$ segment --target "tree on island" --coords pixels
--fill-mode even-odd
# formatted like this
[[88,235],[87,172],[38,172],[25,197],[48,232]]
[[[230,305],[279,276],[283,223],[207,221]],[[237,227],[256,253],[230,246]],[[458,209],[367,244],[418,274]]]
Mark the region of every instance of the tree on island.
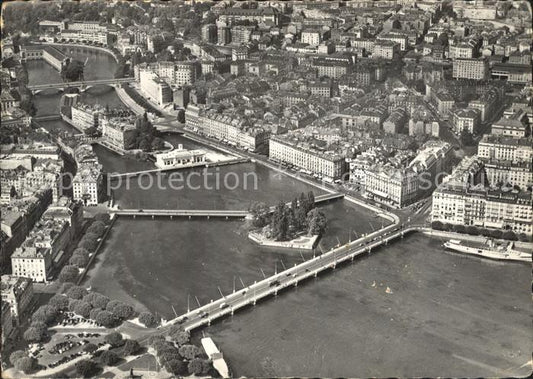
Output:
[[80,81],[84,79],[84,63],[78,60],[73,59],[73,60],[68,61],[66,65],[62,68],[61,72],[61,76],[64,81]]
[[327,220],[324,214],[315,208],[309,212],[307,217],[308,233],[309,236],[316,235],[320,235],[324,233],[326,229],[327,225]]

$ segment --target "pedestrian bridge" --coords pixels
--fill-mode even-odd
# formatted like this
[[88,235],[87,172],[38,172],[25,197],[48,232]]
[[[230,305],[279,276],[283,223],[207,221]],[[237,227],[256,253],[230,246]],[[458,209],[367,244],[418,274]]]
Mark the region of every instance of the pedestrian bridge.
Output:
[[255,306],[257,302],[270,296],[277,296],[279,292],[290,288],[297,287],[299,283],[308,279],[317,277],[320,273],[330,270],[334,270],[338,265],[348,262],[352,262],[357,257],[367,255],[378,248],[422,228],[418,226],[401,227],[396,224],[386,227],[354,241],[333,249],[325,253],[279,272],[258,282],[226,295],[221,293],[221,298],[187,312],[170,321],[159,329],[157,333],[165,332],[171,325],[178,324],[184,329],[190,331],[209,324],[219,319],[232,314],[236,311],[251,305]]
[[246,217],[249,215],[249,211],[229,210],[176,210],[168,209],[170,210],[160,209],[156,210],[152,209],[124,209],[115,211],[113,213],[118,216],[129,216],[134,218],[139,217],[149,217],[153,218],[158,217],[170,217],[170,219],[182,217],[186,217],[190,219],[194,217],[198,217],[210,219],[211,218],[222,218],[226,219],[233,218],[237,218],[241,219]]
[[100,85],[117,86],[123,83],[129,83],[134,81],[134,78],[112,78],[108,79],[88,80],[83,81],[67,82],[54,83],[33,85],[28,85],[27,88],[34,94],[38,93],[45,90],[52,89],[64,90],[68,88],[78,88],[83,91],[84,91],[94,86]]

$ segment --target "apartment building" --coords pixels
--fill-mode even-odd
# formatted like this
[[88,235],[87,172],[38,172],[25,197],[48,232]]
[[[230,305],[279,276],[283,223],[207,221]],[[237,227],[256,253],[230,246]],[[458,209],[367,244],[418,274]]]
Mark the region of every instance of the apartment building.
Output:
[[86,205],[96,205],[103,200],[103,175],[100,169],[93,165],[87,164],[79,166],[76,174],[72,181],[73,189],[73,197],[74,201],[82,201]]
[[128,144],[130,139],[136,132],[136,128],[134,123],[134,119],[129,117],[124,118],[114,117],[110,118],[106,117],[101,120],[102,137],[105,141],[120,149],[125,150],[129,148]]
[[376,40],[373,47],[372,58],[382,58],[390,60],[394,59],[399,53],[400,49],[400,44],[397,43],[390,40]]
[[268,147],[268,140],[271,132],[266,131],[261,128],[253,126],[241,118],[224,114],[219,114],[211,110],[205,110],[195,106],[189,105],[185,115],[187,126],[196,132],[209,136],[250,151],[266,150]]
[[525,162],[533,160],[533,153],[532,140],[524,138],[520,139],[495,135],[484,135],[480,141],[478,147],[478,156],[481,158],[490,160],[494,159],[515,162]]
[[141,89],[148,97],[159,105],[164,105],[172,102],[172,91],[169,85],[162,80],[157,74],[148,69],[143,69],[145,70],[140,70],[139,75]]
[[42,220],[37,223],[21,246],[17,248],[11,257],[12,269],[12,275],[15,276],[29,278],[35,282],[47,282],[49,279],[50,270],[55,261],[59,260],[70,240],[69,223],[63,220]]
[[296,138],[291,138],[287,135],[271,137],[269,144],[269,157],[275,161],[287,163],[321,176],[327,179],[340,179],[345,172],[345,159],[341,156],[332,152],[322,151],[305,142],[301,142]]
[[400,49],[401,51],[405,51],[408,45],[408,39],[406,36],[402,35],[395,34],[389,33],[385,33],[377,36],[376,39],[378,41],[390,41],[399,44]]
[[325,59],[318,58],[313,60],[312,67],[316,67],[318,72],[318,76],[321,77],[326,76],[333,79],[337,79],[351,72],[352,65],[350,63],[343,61],[336,61]]
[[314,28],[309,28],[302,31],[300,41],[311,46],[319,46],[322,41],[323,33],[320,29]]
[[459,58],[453,61],[453,70],[452,74],[453,78],[458,79],[465,78],[463,79],[484,80],[488,78],[489,69],[488,62],[484,58],[476,59]]
[[452,153],[452,148],[450,144],[441,142],[433,142],[427,144],[420,150],[415,158],[405,167],[393,167],[385,165],[376,165],[366,170],[366,174],[364,190],[364,196],[380,202],[385,203],[397,208],[401,208],[413,203],[432,191],[438,184],[437,182],[443,173],[448,172]]
[[9,305],[12,318],[15,324],[19,324],[32,302],[34,293],[32,281],[28,278],[8,275],[2,275],[1,280],[1,295],[2,303]]
[[215,24],[206,24],[202,26],[201,31],[202,41],[208,43],[215,43],[217,39],[217,28]]
[[464,159],[458,167],[450,176],[446,178],[433,194],[433,198],[431,218],[433,222],[439,222],[456,225],[468,225],[505,230],[511,230],[516,233],[530,236],[533,230],[533,205],[531,192],[526,192],[515,189],[502,187],[489,187],[485,181],[476,182],[470,179],[475,176],[479,177],[480,173],[484,173],[484,166],[481,160],[474,157]]
[[79,102],[71,107],[71,115],[72,125],[79,130],[84,131],[89,128],[99,128],[99,120],[101,115],[105,112],[105,108],[101,106],[91,105]]
[[464,108],[462,109],[458,109],[451,112],[452,117],[451,118],[452,124],[455,132],[459,134],[466,131],[472,134],[477,133],[480,122],[480,111],[476,109],[468,108]]
[[486,174],[488,182],[492,185],[502,184],[503,185],[507,184],[520,187],[523,191],[533,186],[533,169],[532,162],[517,162],[505,161],[493,159],[488,160],[483,160],[485,167]]
[[520,138],[525,138],[529,133],[527,126],[519,119],[512,117],[502,117],[501,119],[493,123],[491,127],[491,134],[505,137]]

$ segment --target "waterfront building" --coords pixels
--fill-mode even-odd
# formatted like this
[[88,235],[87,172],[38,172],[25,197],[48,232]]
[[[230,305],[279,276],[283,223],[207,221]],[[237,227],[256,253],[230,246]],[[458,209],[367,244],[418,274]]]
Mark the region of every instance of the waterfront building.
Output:
[[31,45],[27,46],[22,46],[20,54],[22,60],[38,60],[42,59],[44,60],[58,71],[61,72],[62,68],[66,65],[70,58],[64,54],[56,48],[52,46],[34,46]]
[[251,125],[243,119],[239,117],[216,113],[212,110],[207,110],[189,105],[185,115],[187,126],[196,132],[224,141],[244,149],[252,151],[265,150],[268,148],[268,140],[271,133],[259,127],[255,127]]
[[333,152],[321,150],[306,141],[301,141],[295,136],[286,134],[282,136],[272,136],[269,143],[269,157],[276,161],[287,163],[321,176],[327,179],[341,179],[345,171],[345,159],[341,156]]
[[80,165],[76,174],[72,181],[73,189],[73,197],[74,201],[82,201],[86,205],[96,205],[102,201],[103,197],[103,175],[99,167],[89,164]]
[[455,133],[459,134],[465,130],[470,133],[473,134],[477,133],[480,122],[480,111],[476,109],[468,108],[463,108],[452,111],[452,124],[454,128]]
[[456,79],[461,79],[461,78],[477,80],[483,80],[487,79],[489,71],[488,63],[486,59],[482,58],[478,59],[473,58],[469,59],[465,58],[460,58],[453,61],[453,71],[452,76]]
[[159,105],[163,105],[172,102],[172,91],[169,85],[159,78],[160,77],[149,69],[143,69],[145,70],[140,70],[139,75],[141,89],[145,94]]
[[401,208],[413,203],[430,193],[435,188],[442,173],[448,172],[453,150],[450,144],[442,142],[429,142],[420,150],[415,158],[405,167],[395,167],[388,165],[377,164],[367,169],[366,172],[364,191],[365,197],[373,199],[377,201],[385,203],[397,208]]
[[100,44],[104,46],[108,46],[108,33],[106,32],[67,29],[60,32],[58,37],[65,42],[86,43],[95,43]]
[[[475,156],[466,158],[460,164],[443,182],[433,193],[433,199],[431,217],[432,221],[455,225],[476,226],[504,230],[510,230],[518,234],[523,234],[530,236],[533,230],[533,204],[531,192],[527,192],[512,188],[504,187],[489,186],[484,179],[484,166],[482,161]],[[482,178],[477,181],[473,178]]]
[[136,128],[134,124],[135,121],[134,117],[103,117],[101,121],[102,138],[107,142],[121,150],[128,150],[130,142],[136,132]]
[[26,311],[32,302],[34,293],[32,281],[28,278],[8,275],[1,275],[1,301],[9,306],[11,315],[14,322],[14,324],[19,324]]
[[72,124],[75,128],[79,130],[84,131],[89,128],[100,128],[99,122],[101,115],[105,112],[105,108],[102,106],[86,104],[79,102],[71,107],[71,116]]
[[162,169],[174,167],[190,166],[198,164],[205,162],[206,151],[201,149],[192,150],[182,149],[184,148],[180,145],[178,149],[175,149],[169,152],[160,153],[155,155],[155,164],[157,167]]

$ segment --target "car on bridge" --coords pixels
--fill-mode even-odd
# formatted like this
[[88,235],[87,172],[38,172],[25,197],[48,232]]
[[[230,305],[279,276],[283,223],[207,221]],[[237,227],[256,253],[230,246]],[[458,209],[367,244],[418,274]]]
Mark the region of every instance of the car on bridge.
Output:
[[279,280],[273,280],[275,281],[271,281],[269,284],[270,288],[271,287],[279,286],[281,284]]

